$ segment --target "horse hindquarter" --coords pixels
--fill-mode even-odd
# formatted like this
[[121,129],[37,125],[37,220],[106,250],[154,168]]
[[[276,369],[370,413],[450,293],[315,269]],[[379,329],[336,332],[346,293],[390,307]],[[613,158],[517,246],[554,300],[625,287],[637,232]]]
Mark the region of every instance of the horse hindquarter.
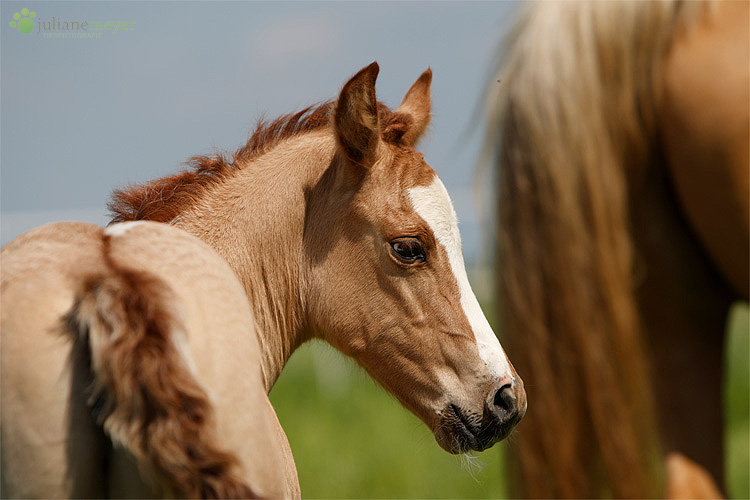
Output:
[[[211,424],[203,432],[217,451],[227,450],[237,459],[230,470],[257,494],[273,498],[299,498],[300,494],[296,469],[288,443],[266,394],[260,367],[260,346],[256,337],[254,319],[242,286],[227,263],[207,245],[185,232],[164,224],[148,223],[135,223],[118,235],[113,226],[110,253],[112,259],[125,269],[138,269],[150,275],[158,275],[171,292],[179,310],[174,312],[182,318],[183,331],[174,336],[175,360],[185,368],[211,406]],[[211,469],[195,475],[211,478]]]
[[[105,494],[103,477],[93,473],[103,462],[108,451],[104,435],[88,416],[85,389],[89,382],[88,368],[76,361],[83,360],[81,346],[64,335],[62,318],[72,307],[80,278],[68,271],[76,266],[85,267],[86,272],[97,273],[104,269],[100,246],[100,229],[82,224],[42,228],[25,235],[6,246],[0,254],[2,274],[1,285],[2,321],[0,332],[2,340],[0,409],[2,426],[2,496],[7,497],[97,497]],[[69,467],[71,457],[75,457],[76,468]]]
[[[151,497],[163,494],[197,497],[254,497],[254,490],[277,497],[300,496],[292,455],[268,400],[262,383],[252,317],[243,291],[225,262],[206,246],[185,233],[157,223],[135,230],[107,230],[81,224],[61,224],[38,229],[9,244],[2,252],[2,357],[2,437],[3,495],[18,497],[89,497],[122,496]],[[90,415],[102,423],[106,435]]]

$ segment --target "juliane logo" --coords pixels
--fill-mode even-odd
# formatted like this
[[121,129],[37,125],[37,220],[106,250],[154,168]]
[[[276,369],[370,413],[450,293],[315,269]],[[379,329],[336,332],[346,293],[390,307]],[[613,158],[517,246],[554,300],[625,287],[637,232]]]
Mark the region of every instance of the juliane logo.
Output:
[[90,20],[86,21],[74,20],[65,20],[56,16],[48,20],[44,20],[28,8],[24,8],[13,14],[13,20],[9,24],[11,28],[17,28],[20,33],[25,34],[33,33],[36,27],[37,34],[41,34],[44,38],[102,38],[102,32],[118,33],[124,31],[135,31],[135,21],[112,21]]
[[20,33],[27,34],[33,32],[34,28],[34,23],[33,18],[37,17],[35,12],[30,12],[28,8],[23,8],[20,13],[17,12],[12,15],[14,20],[10,22],[10,27],[17,28]]

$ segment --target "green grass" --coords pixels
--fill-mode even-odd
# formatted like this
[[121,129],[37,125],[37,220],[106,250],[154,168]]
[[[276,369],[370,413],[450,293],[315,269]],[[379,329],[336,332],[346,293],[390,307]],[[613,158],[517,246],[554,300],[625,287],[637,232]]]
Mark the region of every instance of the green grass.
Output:
[[[507,491],[504,484],[503,442],[478,456],[484,467],[470,466],[465,459],[451,455],[440,449],[427,427],[380,388],[356,365],[323,343],[314,342],[304,346],[295,353],[272,392],[271,398],[290,441],[297,465],[303,498],[504,498]],[[750,498],[749,470],[750,426],[748,403],[750,396],[750,376],[748,372],[750,344],[747,304],[734,307],[729,327],[726,362],[727,383],[725,390],[727,429],[725,440],[727,455],[727,485],[731,498]]]
[[726,382],[724,393],[726,420],[725,446],[726,454],[726,480],[729,496],[733,498],[750,498],[750,311],[746,303],[736,305],[733,309],[729,323],[725,359],[725,378]]
[[314,342],[304,346],[296,352],[271,393],[271,398],[291,444],[298,470],[303,498],[503,498],[501,445],[477,455],[485,467],[478,468],[479,464],[469,464],[466,459],[448,454],[439,447],[427,427],[372,381],[360,368],[325,344]]

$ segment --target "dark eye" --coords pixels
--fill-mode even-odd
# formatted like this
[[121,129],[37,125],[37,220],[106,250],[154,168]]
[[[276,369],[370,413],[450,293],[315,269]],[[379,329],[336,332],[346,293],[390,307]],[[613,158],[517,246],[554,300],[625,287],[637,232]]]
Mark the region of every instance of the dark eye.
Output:
[[425,252],[419,240],[415,238],[399,238],[390,242],[390,245],[395,256],[406,263],[423,262],[425,261]]

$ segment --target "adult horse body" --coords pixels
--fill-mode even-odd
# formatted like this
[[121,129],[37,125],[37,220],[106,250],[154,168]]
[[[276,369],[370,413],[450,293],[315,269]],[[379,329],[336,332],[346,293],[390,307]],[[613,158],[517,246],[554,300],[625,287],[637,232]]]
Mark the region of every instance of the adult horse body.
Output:
[[[538,413],[528,416],[516,442],[519,473],[517,494],[538,497],[595,497],[604,494],[633,498],[664,494],[717,495],[723,482],[721,387],[723,336],[728,309],[734,299],[748,299],[749,179],[748,150],[750,93],[750,16],[747,2],[542,2],[530,5],[509,40],[504,63],[491,90],[490,143],[497,147],[499,174],[499,263],[497,271],[503,329],[509,332],[509,349],[525,379],[535,381],[528,387]],[[667,491],[659,464],[667,454]],[[704,474],[684,473],[686,467]]]
[[[465,274],[455,214],[444,186],[413,146],[429,122],[431,71],[425,72],[409,90],[399,108],[393,112],[375,100],[376,63],[359,72],[343,88],[337,100],[261,125],[234,157],[196,157],[189,171],[115,193],[111,206],[116,224],[104,231],[90,226],[53,226],[37,230],[9,244],[2,252],[3,431],[3,492],[13,496],[117,495],[119,485],[137,483],[136,496],[169,493],[186,496],[300,496],[295,469],[284,435],[266,397],[293,350],[312,337],[322,338],[353,358],[431,428],[440,446],[453,453],[485,449],[506,436],[525,413],[526,401],[522,385],[480,309]],[[41,441],[27,423],[40,424],[47,418],[70,423],[52,426]],[[82,386],[93,383],[93,397],[87,400]],[[43,402],[28,396],[36,391],[49,396]],[[101,428],[87,416],[89,409],[100,418]],[[40,359],[49,369],[36,371]],[[55,457],[44,458],[51,445]]]

